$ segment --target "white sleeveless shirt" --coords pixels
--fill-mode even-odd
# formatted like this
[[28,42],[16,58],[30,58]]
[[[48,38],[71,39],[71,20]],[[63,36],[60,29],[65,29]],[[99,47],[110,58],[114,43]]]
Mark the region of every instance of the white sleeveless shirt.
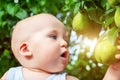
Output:
[[[20,66],[21,67],[17,67],[11,68],[9,69],[6,77],[6,80],[24,80],[23,77],[22,71],[22,67]],[[49,77],[45,80],[66,80],[66,73],[60,73],[58,74],[53,74]]]

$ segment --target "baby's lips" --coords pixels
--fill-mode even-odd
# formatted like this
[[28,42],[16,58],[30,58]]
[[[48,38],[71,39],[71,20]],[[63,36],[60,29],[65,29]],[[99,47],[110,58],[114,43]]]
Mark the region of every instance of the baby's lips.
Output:
[[69,51],[68,50],[64,50],[61,55],[61,57],[68,58],[69,56]]

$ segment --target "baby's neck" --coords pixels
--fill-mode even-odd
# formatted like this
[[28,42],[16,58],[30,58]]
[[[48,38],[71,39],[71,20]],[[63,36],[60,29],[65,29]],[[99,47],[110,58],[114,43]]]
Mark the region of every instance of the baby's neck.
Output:
[[24,80],[46,80],[49,76],[53,75],[49,73],[41,70],[36,69],[28,68],[23,67],[22,71],[23,73]]

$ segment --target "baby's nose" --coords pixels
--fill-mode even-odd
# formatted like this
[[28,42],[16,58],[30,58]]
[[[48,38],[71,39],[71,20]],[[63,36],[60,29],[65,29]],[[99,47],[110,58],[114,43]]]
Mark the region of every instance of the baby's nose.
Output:
[[60,44],[62,48],[63,47],[67,48],[68,46],[68,45],[67,41],[63,40],[62,39]]

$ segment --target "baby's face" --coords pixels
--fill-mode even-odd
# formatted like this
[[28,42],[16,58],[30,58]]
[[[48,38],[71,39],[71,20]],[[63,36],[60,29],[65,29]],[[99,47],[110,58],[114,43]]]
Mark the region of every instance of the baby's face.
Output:
[[[29,42],[29,48],[31,52],[33,57],[32,58],[34,63],[30,63],[35,65],[34,69],[35,68],[45,71],[50,72],[52,73],[61,71],[65,68],[68,63],[69,56],[69,52],[67,47],[68,47],[66,40],[67,40],[66,31],[64,25],[59,21],[53,18],[53,21],[44,22],[43,26],[42,27],[40,26],[42,25],[37,25],[37,27],[41,27],[40,29],[35,31],[34,32],[31,36]],[[36,26],[33,27],[36,28]]]
[[50,25],[46,27],[45,27],[41,30],[35,33],[32,37],[30,41],[31,51],[33,53],[33,57],[36,64],[37,63],[38,68],[41,69],[46,70],[50,72],[57,72],[63,70],[68,63],[69,53],[67,47],[66,37],[66,33],[64,27],[58,24],[59,25],[52,25],[52,26]]

